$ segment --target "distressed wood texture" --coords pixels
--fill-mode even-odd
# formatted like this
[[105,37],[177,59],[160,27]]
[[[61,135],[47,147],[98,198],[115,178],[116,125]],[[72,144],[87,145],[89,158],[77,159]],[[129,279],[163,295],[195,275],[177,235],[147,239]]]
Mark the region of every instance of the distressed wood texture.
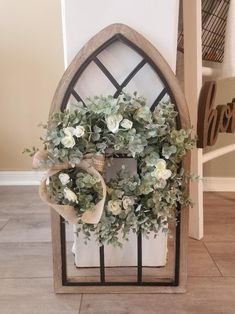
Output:
[[199,101],[198,110],[198,122],[197,126],[198,140],[197,147],[204,148],[208,146],[212,146],[216,143],[219,133],[234,133],[235,129],[235,98],[232,99],[231,103],[224,105],[219,105],[215,107],[215,101],[217,86],[215,81],[206,81],[201,90]]
[[[56,111],[60,110],[61,105],[72,78],[90,55],[94,53],[100,46],[117,34],[120,34],[137,46],[150,58],[166,81],[171,92],[175,100],[175,104],[179,113],[180,124],[182,128],[186,128],[190,127],[190,122],[188,109],[185,98],[182,92],[178,82],[174,74],[168,64],[153,45],[141,35],[126,25],[120,24],[112,24],[101,31],[96,35],[81,49],[65,72],[58,86],[53,99],[51,107],[50,114]],[[62,283],[61,269],[62,265],[60,222],[59,216],[56,212],[52,210],[51,220],[52,224],[53,257],[54,271],[54,285],[56,293],[177,293],[185,291],[187,276],[187,247],[188,225],[188,208],[182,208],[181,213],[180,248],[180,266],[179,285],[174,287],[172,286],[91,286],[63,286]],[[182,164],[186,171],[190,169],[190,155],[189,153]]]

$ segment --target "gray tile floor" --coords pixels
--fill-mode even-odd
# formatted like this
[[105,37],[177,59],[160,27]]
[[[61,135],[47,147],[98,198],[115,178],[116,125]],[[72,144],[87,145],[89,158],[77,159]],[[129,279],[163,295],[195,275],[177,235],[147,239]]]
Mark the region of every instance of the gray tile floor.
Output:
[[203,241],[189,240],[189,273],[187,294],[177,295],[137,295],[106,295],[55,295],[53,291],[52,268],[52,256],[50,239],[50,225],[48,208],[38,199],[36,187],[0,187],[0,314],[74,314],[156,314],[167,313],[171,314],[198,313],[202,314],[219,313],[235,314],[235,212],[234,208],[235,198],[235,193],[205,193],[205,236]]

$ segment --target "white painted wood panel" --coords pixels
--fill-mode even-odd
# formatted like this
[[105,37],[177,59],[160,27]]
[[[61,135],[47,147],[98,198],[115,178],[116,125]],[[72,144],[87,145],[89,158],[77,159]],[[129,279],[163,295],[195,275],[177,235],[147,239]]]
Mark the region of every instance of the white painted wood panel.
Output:
[[[197,120],[198,100],[202,82],[202,61],[201,38],[201,0],[183,0],[184,42],[184,85],[185,95],[189,108],[191,123],[194,129],[194,133],[196,132],[197,124]],[[190,192],[191,190],[191,197],[194,203],[194,207],[190,209],[189,222],[189,235],[194,238],[200,240],[203,236],[203,189],[202,180],[191,182]],[[197,149],[195,148],[191,155],[191,171],[196,174],[202,177],[202,149]]]
[[[167,0],[163,1],[157,0],[140,1],[132,0],[121,1],[107,0],[94,1],[88,0],[62,0],[62,16],[64,47],[64,51],[65,69],[73,58],[85,43],[100,30],[112,23],[123,23],[128,25],[138,31],[154,44],[170,65],[173,71],[175,71],[176,59],[176,51],[178,24],[178,12],[179,0]],[[121,83],[130,71],[141,60],[140,56],[118,42],[98,56],[98,57],[111,72],[117,81]],[[113,94],[113,87],[106,79],[103,74],[99,72],[95,64],[91,64],[86,70],[81,78],[78,82],[76,88],[82,98],[93,95],[108,94]],[[147,98],[150,106],[163,88],[162,84],[150,68],[146,64],[142,69],[140,74],[136,75],[135,79],[127,85],[125,91],[130,92],[137,91]],[[130,265],[134,263],[133,256],[136,256],[136,242],[134,236],[124,247],[121,254],[111,247],[108,248],[105,255],[107,260],[105,265]],[[94,266],[97,262],[97,244],[93,241],[89,244],[90,250],[86,247],[75,237],[74,253],[77,266]],[[166,263],[167,245],[167,237],[164,235],[155,240],[155,254],[150,250],[145,250],[143,259],[144,265],[156,265],[161,266]]]

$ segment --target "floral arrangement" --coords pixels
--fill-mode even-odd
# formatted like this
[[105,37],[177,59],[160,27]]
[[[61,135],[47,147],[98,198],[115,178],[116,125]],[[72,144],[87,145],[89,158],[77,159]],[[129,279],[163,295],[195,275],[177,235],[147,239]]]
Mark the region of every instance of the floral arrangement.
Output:
[[[144,98],[134,93],[133,95],[123,94],[116,99],[111,96],[88,98],[84,103],[80,102],[76,105],[69,105],[65,112],[54,112],[45,126],[47,131],[43,139],[44,148],[47,152],[47,159],[43,161],[49,167],[61,163],[67,163],[67,167],[50,176],[47,191],[50,198],[57,204],[73,206],[77,219],[77,229],[79,234],[83,233],[85,241],[89,240],[92,233],[94,233],[99,244],[107,244],[120,245],[120,233],[123,239],[128,239],[129,232],[141,232],[147,237],[152,232],[157,236],[159,230],[168,233],[168,223],[176,220],[176,210],[178,202],[183,205],[189,203],[185,187],[187,176],[180,165],[186,153],[194,147],[195,141],[190,138],[191,129],[183,129],[177,130],[176,123],[177,113],[173,104],[169,102],[161,102],[152,112],[147,105]],[[124,165],[117,175],[105,183],[107,191],[104,206],[100,220],[96,224],[83,222],[82,216],[88,209],[92,211],[104,195],[100,179],[77,167],[86,154],[105,155],[105,160],[112,165],[113,158],[120,155],[134,158],[137,162],[138,170],[136,174],[129,174]]]

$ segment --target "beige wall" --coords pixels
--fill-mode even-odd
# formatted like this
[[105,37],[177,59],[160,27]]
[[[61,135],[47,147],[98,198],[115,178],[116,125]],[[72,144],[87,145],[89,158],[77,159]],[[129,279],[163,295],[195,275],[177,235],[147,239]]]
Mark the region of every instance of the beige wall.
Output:
[[[209,162],[204,165],[204,176],[221,177],[235,177],[235,152],[222,156]],[[216,105],[221,104],[225,104],[231,101],[235,96],[235,78],[228,78],[230,79],[217,80],[217,93],[215,103]],[[218,140],[212,148],[208,148],[204,151],[206,152],[231,144],[235,143],[235,134],[219,134]]]
[[35,145],[39,146],[39,137],[43,130],[37,127],[38,123],[46,121],[49,110],[51,100],[57,84],[63,72],[62,28],[61,28],[60,0],[0,0],[0,99],[1,108],[0,115],[0,170],[31,170],[31,159],[21,153],[23,148]]
[[[60,0],[0,0],[0,7],[0,107],[0,170],[31,170],[31,159],[21,153],[24,148],[34,145],[40,146],[39,140],[42,130],[37,127],[38,123],[46,121],[52,97],[58,82],[63,72],[63,60]],[[235,152],[208,163],[204,166],[204,176],[235,176]],[[235,95],[235,78],[224,81],[218,81],[217,104],[229,102]],[[213,149],[235,142],[235,134],[220,135],[217,145]]]

